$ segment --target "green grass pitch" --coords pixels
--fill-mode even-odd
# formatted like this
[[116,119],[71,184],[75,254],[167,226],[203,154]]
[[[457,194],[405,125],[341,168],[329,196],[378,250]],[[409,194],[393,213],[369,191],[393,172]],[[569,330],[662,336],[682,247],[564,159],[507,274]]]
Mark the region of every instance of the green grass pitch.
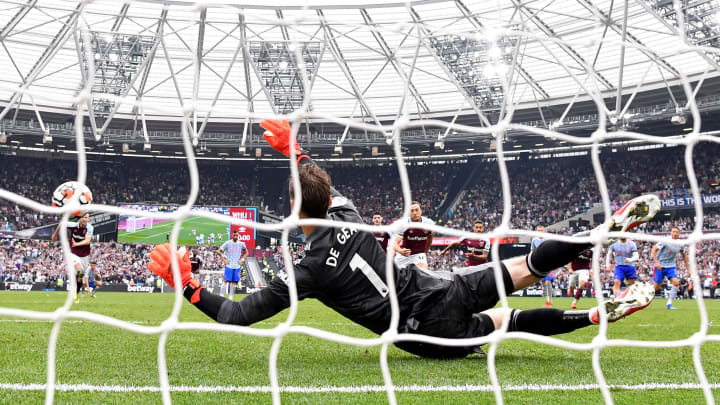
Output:
[[[90,322],[71,320],[61,326],[57,350],[57,382],[65,384],[136,386],[159,386],[157,363],[158,335],[141,335]],[[170,334],[167,344],[167,357],[170,385],[175,386],[269,386],[268,362],[272,339],[217,332],[179,331]],[[304,387],[355,387],[383,384],[379,361],[380,347],[365,348],[334,343],[293,333],[282,341],[278,365],[278,375],[281,386]],[[591,364],[591,352],[577,352],[520,340],[502,342],[497,353],[497,372],[502,386],[527,384],[577,385],[596,383]],[[698,383],[692,360],[692,348],[656,349],[648,348],[608,348],[601,351],[601,362],[608,384]],[[48,338],[53,324],[46,321],[26,321],[0,316],[0,344],[4,357],[0,367],[0,384],[43,384],[46,379],[46,358]],[[461,360],[443,361],[421,359],[391,347],[388,358],[394,385],[453,386],[490,384],[486,356],[476,355]],[[647,309],[609,326],[609,337],[648,340],[672,340],[688,338],[698,331],[701,321],[695,300],[676,301],[677,311],[666,311],[663,300],[658,300]],[[90,311],[145,325],[158,325],[169,316],[174,296],[169,294],[99,293],[97,299],[84,298],[73,310]],[[373,337],[372,333],[346,320],[313,299],[301,302],[296,323],[357,337]],[[595,404],[604,401],[598,388],[575,391],[505,391],[504,398],[507,404]],[[612,389],[613,400],[618,404],[705,403],[700,389],[656,389],[639,391]],[[74,391],[56,393],[56,403],[161,403],[161,394],[157,392],[103,392]],[[282,402],[294,404],[387,404],[385,392],[329,393],[282,393]],[[444,404],[495,403],[491,392],[397,392],[399,404]],[[269,393],[208,392],[172,392],[173,402],[183,404],[268,403],[272,400]],[[2,291],[0,295],[0,306],[32,310],[53,311],[63,303],[66,294],[60,293]],[[703,344],[701,351],[703,366],[710,383],[720,383],[720,343],[712,342]],[[37,404],[44,400],[44,391],[0,389],[0,404]],[[706,301],[711,323],[710,334],[720,334],[720,301]],[[182,321],[213,322],[184,300],[180,317]],[[559,337],[571,342],[590,342],[598,331],[589,327]],[[542,298],[511,298],[510,304],[521,309],[542,306]],[[288,310],[255,326],[270,329],[286,319]],[[556,308],[569,308],[570,299],[555,299]],[[587,298],[579,302],[582,308],[591,307],[595,301]],[[720,390],[714,390],[715,398],[720,398]]]
[[[206,244],[210,233],[220,233],[224,236],[220,242],[216,236],[214,245],[220,245],[227,240],[227,223],[221,222],[199,217],[191,217],[182,221],[180,233],[178,241],[178,245],[196,245],[195,237],[192,233],[192,229],[196,230],[198,234],[204,234]],[[118,231],[118,241],[122,243],[136,243],[155,244],[166,243],[173,227],[176,221],[168,221],[152,225],[152,229],[145,229],[134,232]]]

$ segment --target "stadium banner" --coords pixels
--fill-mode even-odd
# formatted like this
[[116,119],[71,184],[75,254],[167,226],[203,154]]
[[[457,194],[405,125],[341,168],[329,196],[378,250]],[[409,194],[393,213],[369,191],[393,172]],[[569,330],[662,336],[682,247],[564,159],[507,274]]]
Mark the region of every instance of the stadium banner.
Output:
[[[661,199],[662,208],[679,207],[691,207],[695,205],[694,198],[690,197],[679,197],[677,198],[671,198]],[[720,194],[712,194],[710,195],[702,195],[701,198],[703,206],[713,206],[720,205]]]
[[[542,288],[533,286],[520,290],[516,291],[511,294],[512,296],[527,297],[542,297],[544,293]],[[567,297],[568,290],[565,288],[557,288],[557,287],[553,289],[553,297]],[[608,288],[603,288],[603,297],[610,297],[612,294],[612,290]],[[587,294],[587,290],[585,289],[582,296],[585,297],[591,297]]]
[[[69,285],[69,283],[64,283],[63,287],[59,287],[53,282],[49,283],[45,282],[26,283],[22,282],[2,282],[0,285],[0,290],[17,291],[57,291],[66,292]],[[150,286],[132,286],[122,283],[118,284],[115,283],[111,284],[104,284],[96,288],[98,292],[128,292],[151,293],[157,293],[161,292],[161,288]]]
[[[432,241],[432,246],[447,246],[453,243],[459,242],[461,238],[455,237],[434,237]],[[518,237],[505,237],[503,238],[491,238],[490,240],[491,244],[518,244]]]
[[[239,241],[243,241],[250,252],[254,251],[256,244],[256,237],[257,239],[256,229],[238,225],[232,224],[230,228],[230,232],[238,230],[239,234]],[[252,222],[256,222],[257,218],[257,208],[237,207],[233,207],[229,209],[231,218],[246,220]]]

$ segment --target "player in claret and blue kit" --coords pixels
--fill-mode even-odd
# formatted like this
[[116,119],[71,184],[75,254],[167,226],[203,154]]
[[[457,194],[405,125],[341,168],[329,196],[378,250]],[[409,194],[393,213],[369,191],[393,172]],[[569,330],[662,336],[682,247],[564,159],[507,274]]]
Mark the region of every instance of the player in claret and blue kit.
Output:
[[[504,260],[499,264],[502,284],[497,286],[492,263],[463,268],[462,274],[445,271],[429,271],[412,264],[405,267],[394,265],[391,269],[399,306],[399,324],[396,332],[418,334],[444,338],[474,338],[486,336],[500,327],[505,317],[509,318],[509,330],[546,335],[566,333],[601,322],[598,308],[580,311],[569,311],[551,308],[542,308],[525,310],[494,308],[499,299],[498,286],[508,294],[536,283],[551,271],[566,264],[592,245],[588,243],[575,243],[547,240],[529,255]],[[354,225],[364,223],[352,202],[331,187],[330,177],[307,156],[302,154],[287,121],[262,121],[266,139],[275,150],[287,156],[293,151],[298,160],[298,176],[302,201],[299,211],[300,218],[326,219],[344,223],[338,227],[302,225],[301,229],[306,237],[305,256],[293,265],[298,299],[315,298],[340,314],[378,334],[386,332],[391,324],[390,291],[386,277],[386,254],[372,233],[358,230]],[[182,249],[178,252],[179,278],[175,283],[170,265],[172,252],[168,244],[156,246],[151,255],[150,269],[176,288],[182,289],[187,300],[217,322],[240,325],[250,325],[268,318],[289,307],[291,293],[284,277],[276,277],[268,286],[238,301],[232,301],[208,292],[191,275],[190,256]],[[604,306],[609,321],[613,322],[648,306],[654,295],[652,285],[637,282],[622,298],[605,301]],[[651,194],[634,199],[629,209],[611,219],[610,231],[625,231],[652,218],[659,208],[659,199]],[[420,356],[435,358],[460,358],[477,351],[480,345],[448,346],[409,341],[398,341],[394,344],[401,349]],[[289,183],[290,205],[295,205],[293,185]]]
[[[666,278],[670,281],[672,286],[667,300],[666,308],[672,310],[676,309],[672,304],[673,300],[677,297],[679,282],[676,272],[677,255],[681,254],[685,265],[685,269],[689,269],[687,255],[683,246],[671,243],[662,242],[656,244],[652,249],[651,253],[654,261],[654,274],[653,278],[655,292],[659,291],[664,280]],[[680,238],[680,229],[674,226],[671,230],[671,238],[675,240]]]
[[[460,240],[449,245],[440,253],[440,257],[446,254],[452,249],[459,246],[464,246],[466,250],[465,256],[467,260],[465,265],[468,267],[476,266],[484,264],[488,262],[489,251],[490,247],[490,240],[486,238],[475,239],[467,238],[461,238]],[[473,225],[473,232],[480,234],[484,232],[484,225],[481,221],[476,220]]]

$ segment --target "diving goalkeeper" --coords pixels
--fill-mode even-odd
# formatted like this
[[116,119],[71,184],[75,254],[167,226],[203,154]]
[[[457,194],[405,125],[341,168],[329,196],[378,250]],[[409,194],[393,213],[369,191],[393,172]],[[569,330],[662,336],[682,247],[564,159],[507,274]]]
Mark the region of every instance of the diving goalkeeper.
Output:
[[[292,146],[297,157],[302,199],[299,218],[321,218],[348,223],[338,228],[307,225],[301,227],[307,240],[304,257],[294,265],[298,299],[315,298],[347,318],[381,335],[390,326],[391,310],[385,268],[386,254],[372,233],[355,229],[351,223],[362,223],[362,219],[352,202],[332,188],[329,175],[303,154],[292,135],[288,121],[265,120],[261,124],[266,130],[264,137],[275,150],[289,157]],[[500,327],[507,310],[494,307],[499,298],[491,262],[483,265],[462,268],[457,272],[431,272],[413,265],[393,268],[400,313],[398,333],[413,333],[445,338],[469,338],[486,336]],[[232,301],[208,292],[192,276],[188,254],[178,255],[183,295],[196,307],[217,322],[241,325],[250,325],[275,315],[290,305],[288,284],[278,276],[267,287],[238,301]],[[552,270],[566,265],[592,245],[548,240],[530,254],[505,260],[500,263],[504,292],[508,294],[535,284]],[[509,331],[519,331],[545,335],[561,334],[599,323],[598,308],[581,311],[567,311],[550,307],[526,310],[509,309]],[[649,220],[659,210],[659,200],[653,194],[636,198],[613,216],[610,230],[625,231]],[[649,305],[654,295],[654,289],[647,283],[636,283],[623,296],[604,302],[609,321],[615,321]],[[477,346],[452,347],[409,341],[399,341],[394,344],[401,349],[420,356],[434,358],[461,358],[477,350]],[[150,269],[174,287],[169,245],[158,245],[151,254]],[[291,207],[295,204],[292,181],[289,190]]]

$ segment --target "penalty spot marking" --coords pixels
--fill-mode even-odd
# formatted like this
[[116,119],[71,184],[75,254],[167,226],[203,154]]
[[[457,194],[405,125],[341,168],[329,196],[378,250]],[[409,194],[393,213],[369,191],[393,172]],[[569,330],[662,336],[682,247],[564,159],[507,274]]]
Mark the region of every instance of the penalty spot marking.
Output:
[[[303,387],[285,386],[279,388],[280,392],[289,393],[350,393],[387,392],[384,385],[365,385],[363,386],[331,386]],[[160,387],[152,386],[96,385],[82,384],[56,384],[54,388],[58,391],[74,392],[78,391],[101,392],[161,392]],[[493,385],[447,385],[443,386],[423,385],[404,385],[394,387],[395,392],[494,392]],[[262,393],[272,393],[271,386],[170,386],[170,392],[190,392],[201,393],[224,392]],[[595,390],[600,388],[600,384],[561,385],[545,384],[523,384],[502,386],[502,391],[572,391]],[[655,389],[702,389],[701,384],[693,383],[667,384],[663,383],[647,383],[645,384],[623,385],[607,385],[611,389],[639,391]],[[46,384],[0,383],[0,390],[27,391],[42,391],[46,390]],[[720,389],[720,383],[709,384],[711,389]]]

